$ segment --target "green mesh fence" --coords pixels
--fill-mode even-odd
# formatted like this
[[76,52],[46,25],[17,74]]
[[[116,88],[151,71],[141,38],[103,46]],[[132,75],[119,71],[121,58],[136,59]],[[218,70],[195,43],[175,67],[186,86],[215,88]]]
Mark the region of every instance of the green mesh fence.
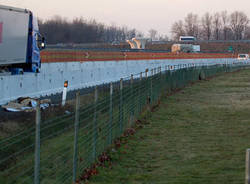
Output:
[[24,131],[17,133],[13,136],[0,139],[0,184],[26,184],[30,183],[53,184],[71,183],[77,180],[83,174],[85,169],[89,167],[97,161],[99,155],[109,148],[116,139],[122,135],[127,128],[132,127],[135,121],[143,111],[151,107],[159,101],[161,96],[170,94],[178,89],[185,87],[187,84],[226,72],[232,72],[247,66],[241,63],[236,64],[196,66],[190,65],[184,65],[166,66],[163,68],[158,68],[145,72],[124,78],[120,81],[100,86],[93,88],[87,98],[82,98],[79,95],[73,104],[76,110],[74,112],[40,121],[38,109],[36,122],[32,127],[27,127]]

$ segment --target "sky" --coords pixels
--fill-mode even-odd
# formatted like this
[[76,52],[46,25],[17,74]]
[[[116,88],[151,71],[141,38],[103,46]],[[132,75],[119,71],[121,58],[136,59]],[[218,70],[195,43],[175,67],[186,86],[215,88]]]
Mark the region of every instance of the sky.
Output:
[[250,0],[38,0],[0,0],[0,5],[4,5],[22,8],[26,8],[32,11],[35,15],[44,20],[48,19],[56,15],[58,15],[69,20],[71,20],[77,17],[82,17],[88,19],[94,19],[108,25],[127,26],[130,28],[135,28],[147,35],[149,29],[156,29],[160,34],[171,36],[171,25],[176,21],[183,20],[186,15],[191,12],[201,16],[206,12],[212,13],[219,12],[226,10],[230,13],[237,10],[240,11],[244,11],[250,18]]

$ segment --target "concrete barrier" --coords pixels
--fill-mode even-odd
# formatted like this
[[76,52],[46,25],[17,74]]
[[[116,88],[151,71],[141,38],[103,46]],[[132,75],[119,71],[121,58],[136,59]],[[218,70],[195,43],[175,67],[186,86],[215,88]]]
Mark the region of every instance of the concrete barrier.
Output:
[[18,75],[0,76],[0,105],[7,103],[9,101],[14,100],[20,97],[37,97],[46,96],[62,92],[65,80],[69,82],[68,90],[74,90],[93,86],[111,82],[119,81],[121,77],[126,77],[132,74],[139,74],[147,69],[151,69],[160,67],[165,69],[167,65],[194,64],[198,65],[199,63],[206,64],[221,64],[237,62],[237,60],[228,58],[229,59],[177,59],[173,60],[169,59],[147,60],[135,60],[119,61],[75,62],[42,63],[41,72],[37,74],[33,73],[26,73],[23,75]]

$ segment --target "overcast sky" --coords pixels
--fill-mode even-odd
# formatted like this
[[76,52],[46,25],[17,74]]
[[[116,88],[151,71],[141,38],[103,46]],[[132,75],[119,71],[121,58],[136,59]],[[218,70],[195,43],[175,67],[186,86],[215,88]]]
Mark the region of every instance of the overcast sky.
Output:
[[250,17],[250,0],[0,0],[0,5],[6,5],[29,9],[34,12],[35,15],[43,19],[47,19],[55,15],[59,15],[68,19],[71,20],[76,17],[83,17],[87,19],[93,18],[100,22],[110,25],[113,24],[120,26],[126,25],[131,28],[135,28],[145,33],[151,28],[158,30],[162,34],[166,34],[170,36],[171,25],[176,21],[181,19],[183,20],[186,15],[191,12],[201,15],[207,12],[213,13],[219,11],[227,10],[229,13],[236,10],[243,11]]

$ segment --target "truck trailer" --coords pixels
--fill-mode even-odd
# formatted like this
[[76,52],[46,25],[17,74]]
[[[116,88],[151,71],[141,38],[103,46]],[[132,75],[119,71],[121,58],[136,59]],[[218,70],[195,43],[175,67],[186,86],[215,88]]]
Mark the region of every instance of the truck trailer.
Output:
[[40,54],[40,50],[45,47],[45,40],[39,32],[38,26],[38,22],[36,18],[30,10],[23,9],[0,5],[0,73],[11,72],[11,74],[21,74],[24,72],[40,72],[41,64]]
[[193,45],[191,44],[173,44],[171,48],[172,53],[173,52],[184,53],[191,53],[193,50]]

